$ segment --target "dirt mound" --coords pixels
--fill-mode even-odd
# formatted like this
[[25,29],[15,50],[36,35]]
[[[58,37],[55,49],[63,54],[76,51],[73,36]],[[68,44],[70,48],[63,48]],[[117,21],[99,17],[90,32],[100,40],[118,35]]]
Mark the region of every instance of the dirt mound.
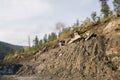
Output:
[[[47,51],[43,53],[36,53],[37,57],[34,58],[29,62],[25,65],[31,65],[29,66],[24,67],[19,71],[18,75],[25,75],[25,74],[29,75],[33,75],[33,74],[41,77],[46,80],[120,80],[120,19],[115,19],[115,20],[104,22],[106,23],[94,26],[89,30],[84,33],[80,34],[84,36],[87,32],[96,34],[96,36],[90,36],[89,39],[85,40],[87,39],[82,38],[73,43]],[[31,74],[26,74],[29,73]]]

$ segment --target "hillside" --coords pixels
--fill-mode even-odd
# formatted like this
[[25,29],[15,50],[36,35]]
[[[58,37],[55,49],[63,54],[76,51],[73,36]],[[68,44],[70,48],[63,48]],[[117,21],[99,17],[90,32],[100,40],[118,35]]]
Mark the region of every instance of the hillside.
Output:
[[17,50],[18,49],[22,49],[24,47],[20,46],[14,45],[0,41],[0,59],[3,59],[5,55],[7,55],[9,51]]
[[[42,50],[37,50],[34,54],[30,55],[22,55],[23,56],[21,57],[17,57],[21,55],[16,56],[12,57],[9,61],[16,63],[22,64],[23,65],[17,73],[18,76],[35,76],[40,79],[51,80],[120,80],[120,19],[118,16],[117,18],[113,17],[114,18],[110,18],[101,23],[88,26],[80,28],[81,29],[77,32],[82,32],[78,35],[80,36],[77,40],[68,42],[63,46],[56,47],[52,48],[47,47]],[[31,79],[34,80],[38,80],[36,79]],[[73,39],[71,38],[71,40],[75,40]]]

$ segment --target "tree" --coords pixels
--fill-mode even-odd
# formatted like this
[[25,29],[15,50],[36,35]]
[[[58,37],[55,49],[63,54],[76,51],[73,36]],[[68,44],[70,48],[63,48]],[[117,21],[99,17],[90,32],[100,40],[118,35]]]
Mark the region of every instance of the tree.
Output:
[[45,34],[43,39],[44,43],[47,43],[48,41],[47,34]]
[[92,22],[91,21],[89,17],[87,17],[83,22],[84,24],[88,24]]
[[104,18],[109,16],[110,12],[110,9],[108,4],[107,3],[108,0],[99,0],[101,3],[101,11],[104,17]]
[[48,37],[49,42],[50,41],[54,41],[53,40],[57,39],[57,37],[56,33],[52,32]]
[[120,15],[120,0],[114,0],[113,3],[114,7],[114,11],[115,11],[117,15]]
[[94,22],[96,22],[96,16],[97,16],[96,12],[92,12],[91,17]]
[[58,22],[57,24],[56,22],[55,28],[57,31],[62,32],[65,28],[65,27],[64,23],[60,22]]
[[28,36],[28,43],[29,49],[31,47],[30,40],[30,36]]
[[39,40],[37,36],[37,34],[34,40],[33,40],[35,48],[37,48],[39,45]]
[[77,19],[76,22],[76,26],[79,26],[79,19]]
[[40,40],[39,43],[40,47],[43,43],[43,40]]

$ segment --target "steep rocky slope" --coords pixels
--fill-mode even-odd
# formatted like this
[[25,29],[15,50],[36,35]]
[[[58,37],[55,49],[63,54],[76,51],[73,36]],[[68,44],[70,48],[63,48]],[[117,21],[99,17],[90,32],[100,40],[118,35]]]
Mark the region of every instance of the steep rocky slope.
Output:
[[[103,23],[96,25],[87,27],[86,29],[81,29],[81,32],[85,32],[79,35],[83,36],[78,40],[73,43],[65,45],[66,46],[59,47],[49,50],[45,52],[40,52],[42,51],[37,52],[30,60],[31,61],[27,62],[29,61],[19,62],[24,65],[18,72],[17,74],[20,76],[28,76],[33,75],[38,76],[46,80],[120,80],[120,18],[114,18],[116,19],[111,20],[113,19],[108,20]],[[86,34],[93,34],[93,32],[96,36],[89,36]],[[87,35],[87,40],[84,36]]]

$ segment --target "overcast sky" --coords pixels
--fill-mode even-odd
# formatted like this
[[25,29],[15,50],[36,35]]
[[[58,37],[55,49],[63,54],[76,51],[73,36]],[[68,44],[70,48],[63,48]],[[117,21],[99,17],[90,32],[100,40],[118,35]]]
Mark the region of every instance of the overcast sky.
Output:
[[27,41],[29,34],[32,40],[37,34],[41,39],[43,37],[45,33],[49,33],[56,30],[54,28],[57,22],[63,22],[66,26],[71,25],[78,19],[81,21],[82,21],[87,17],[89,17],[92,12],[95,11],[98,13],[99,13],[100,8],[100,4],[98,0],[0,0],[0,41],[8,42],[13,44],[24,45],[28,45],[28,41]]

